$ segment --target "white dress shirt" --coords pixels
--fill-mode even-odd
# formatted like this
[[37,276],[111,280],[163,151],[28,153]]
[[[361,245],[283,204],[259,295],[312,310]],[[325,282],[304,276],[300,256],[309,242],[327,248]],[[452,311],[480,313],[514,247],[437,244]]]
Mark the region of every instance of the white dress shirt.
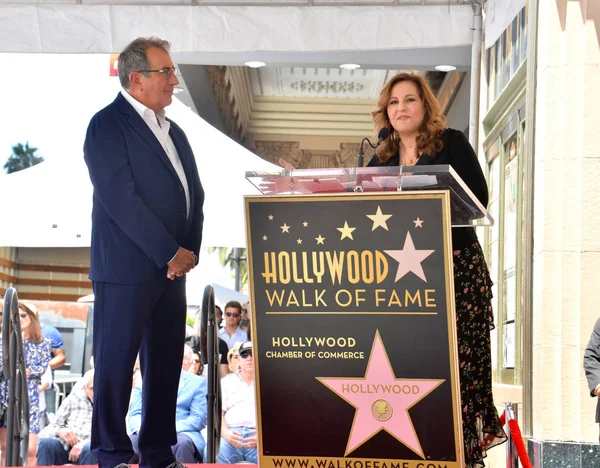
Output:
[[219,338],[226,342],[229,350],[232,349],[237,342],[241,342],[242,343],[248,341],[248,337],[247,332],[238,327],[231,336],[229,335],[224,327],[219,330],[218,333]]
[[120,90],[123,97],[131,104],[151,130],[164,150],[177,174],[184,189],[186,200],[186,209],[188,218],[190,211],[190,198],[188,182],[178,153],[170,135],[169,134],[170,124],[165,118],[165,113],[164,109],[157,114],[134,98],[125,90]]

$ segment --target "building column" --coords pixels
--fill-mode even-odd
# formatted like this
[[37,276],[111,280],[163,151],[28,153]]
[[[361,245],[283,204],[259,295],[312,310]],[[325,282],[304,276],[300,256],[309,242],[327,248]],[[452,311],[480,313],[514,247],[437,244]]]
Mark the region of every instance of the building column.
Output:
[[596,0],[555,1],[538,1],[538,49],[535,133],[533,283],[532,424],[532,440],[529,447],[537,467],[561,466],[582,467],[600,466],[600,451],[588,443],[598,443],[598,425],[594,423],[596,399],[590,397],[582,365],[583,352],[588,342],[595,321],[600,315],[600,286],[597,279],[600,267],[600,4]]

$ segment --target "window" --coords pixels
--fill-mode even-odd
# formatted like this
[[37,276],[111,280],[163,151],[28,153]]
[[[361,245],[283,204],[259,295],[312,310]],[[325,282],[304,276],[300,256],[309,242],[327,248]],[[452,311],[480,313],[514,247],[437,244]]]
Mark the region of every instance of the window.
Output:
[[496,329],[492,334],[494,380],[506,384],[519,385],[521,381],[521,338],[523,306],[523,256],[521,250],[524,224],[523,219],[525,202],[523,198],[523,145],[525,129],[524,100],[513,113],[498,136],[486,150],[490,198],[488,208],[495,220],[495,225],[486,232],[485,249],[486,257],[494,285],[492,290],[494,295],[493,304]]
[[487,107],[489,109],[514,75],[525,59],[527,51],[527,31],[528,5],[526,5],[499,38],[494,45],[487,50],[486,65],[486,74],[488,86]]

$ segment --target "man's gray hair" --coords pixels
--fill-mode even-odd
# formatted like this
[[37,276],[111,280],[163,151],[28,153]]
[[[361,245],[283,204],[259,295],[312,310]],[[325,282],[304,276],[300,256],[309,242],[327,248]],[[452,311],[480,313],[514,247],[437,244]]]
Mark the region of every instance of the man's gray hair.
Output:
[[[121,87],[127,90],[131,87],[130,76],[130,72],[137,72],[141,70],[148,70],[150,67],[147,55],[147,49],[151,47],[155,47],[163,50],[169,53],[170,47],[170,42],[156,37],[151,37],[147,38],[139,37],[126,46],[120,54],[118,58],[118,71]],[[148,77],[148,72],[143,74]]]

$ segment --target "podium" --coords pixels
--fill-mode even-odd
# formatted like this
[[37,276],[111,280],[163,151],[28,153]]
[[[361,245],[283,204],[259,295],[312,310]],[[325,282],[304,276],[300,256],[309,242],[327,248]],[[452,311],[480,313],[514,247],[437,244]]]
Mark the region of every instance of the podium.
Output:
[[256,377],[258,454],[261,468],[464,468],[454,298],[451,228],[493,224],[491,217],[451,166],[401,167],[301,170],[266,173],[250,172],[245,175],[264,195],[245,197]]

